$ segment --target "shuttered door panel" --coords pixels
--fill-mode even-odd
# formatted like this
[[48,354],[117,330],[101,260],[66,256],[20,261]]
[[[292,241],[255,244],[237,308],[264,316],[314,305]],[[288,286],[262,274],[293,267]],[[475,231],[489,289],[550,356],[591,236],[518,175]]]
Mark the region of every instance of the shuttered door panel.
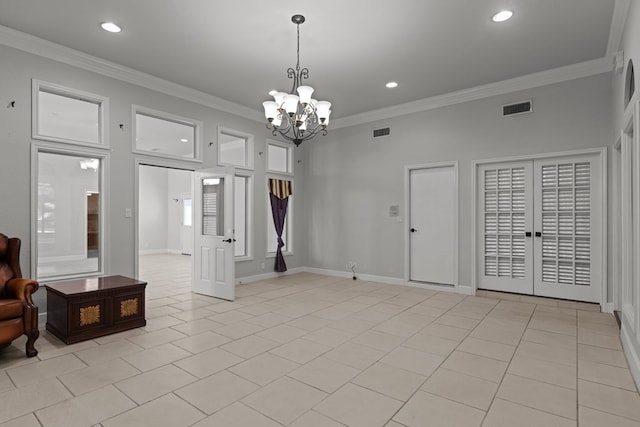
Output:
[[531,162],[519,162],[510,164],[486,165],[479,168],[478,191],[480,202],[479,223],[479,258],[478,263],[480,280],[478,287],[484,289],[526,293],[532,293],[532,271],[531,254],[532,248],[531,237],[526,237],[525,233],[531,230],[532,217],[531,210],[532,188],[531,190],[532,175]]
[[601,202],[599,166],[592,155],[562,159],[542,160],[534,162],[535,198],[534,203],[536,231],[542,234],[535,238],[534,265],[534,295],[564,298],[585,301],[599,301],[599,283],[594,284],[594,277],[597,282],[600,269],[599,257],[594,254],[595,244],[600,244],[599,237],[601,233],[599,222],[594,222],[593,211]]

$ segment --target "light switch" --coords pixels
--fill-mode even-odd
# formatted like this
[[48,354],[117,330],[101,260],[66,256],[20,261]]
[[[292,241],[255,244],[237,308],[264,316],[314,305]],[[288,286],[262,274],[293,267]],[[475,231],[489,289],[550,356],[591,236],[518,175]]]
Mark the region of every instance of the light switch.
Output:
[[130,208],[125,208],[125,218],[132,218],[132,209]]

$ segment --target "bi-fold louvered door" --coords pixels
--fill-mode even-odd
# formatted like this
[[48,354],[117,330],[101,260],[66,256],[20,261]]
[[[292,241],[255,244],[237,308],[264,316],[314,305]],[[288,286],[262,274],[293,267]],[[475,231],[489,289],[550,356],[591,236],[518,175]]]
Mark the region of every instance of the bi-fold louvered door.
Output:
[[597,302],[600,298],[601,219],[595,213],[602,204],[601,172],[597,156],[591,155],[518,162],[489,164],[479,167],[478,184],[478,227],[479,233],[478,246],[479,288],[576,300]]

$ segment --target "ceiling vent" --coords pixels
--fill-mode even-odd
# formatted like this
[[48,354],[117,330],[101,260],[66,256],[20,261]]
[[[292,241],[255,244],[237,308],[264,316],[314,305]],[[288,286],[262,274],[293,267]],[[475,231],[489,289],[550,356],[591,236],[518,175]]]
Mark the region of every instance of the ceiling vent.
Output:
[[377,138],[381,137],[390,136],[390,127],[384,127],[386,128],[374,129],[373,132],[373,138]]
[[529,101],[525,101],[512,104],[504,105],[502,107],[502,116],[504,117],[523,114],[532,112],[532,100],[527,100]]

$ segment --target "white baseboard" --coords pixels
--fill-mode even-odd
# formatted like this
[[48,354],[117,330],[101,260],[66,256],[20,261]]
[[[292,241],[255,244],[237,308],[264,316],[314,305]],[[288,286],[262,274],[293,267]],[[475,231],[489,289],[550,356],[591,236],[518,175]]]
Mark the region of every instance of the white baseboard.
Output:
[[257,275],[240,277],[236,277],[236,284],[244,284],[258,281],[271,279],[284,276],[305,272],[306,271],[304,267],[295,267],[297,268],[292,268],[287,271],[283,273],[278,273],[274,271]]
[[[357,280],[372,281],[381,283],[397,285],[404,285],[403,279],[382,276],[370,275],[366,274],[356,273]],[[307,267],[303,267],[303,271],[313,273],[337,277],[352,278],[353,273],[349,271],[341,271],[324,269]]]
[[150,250],[141,250],[139,251],[139,255],[145,255],[164,254],[171,254],[180,255],[183,253],[179,250],[171,249],[152,249]]
[[614,309],[614,303],[612,302],[608,302],[606,303],[602,303],[601,306],[601,311],[604,313],[613,313]]
[[633,337],[629,335],[629,332],[624,321],[622,323],[621,333],[620,337],[625,355],[631,372],[636,384],[636,385],[640,385],[640,359],[637,347],[634,343]]

